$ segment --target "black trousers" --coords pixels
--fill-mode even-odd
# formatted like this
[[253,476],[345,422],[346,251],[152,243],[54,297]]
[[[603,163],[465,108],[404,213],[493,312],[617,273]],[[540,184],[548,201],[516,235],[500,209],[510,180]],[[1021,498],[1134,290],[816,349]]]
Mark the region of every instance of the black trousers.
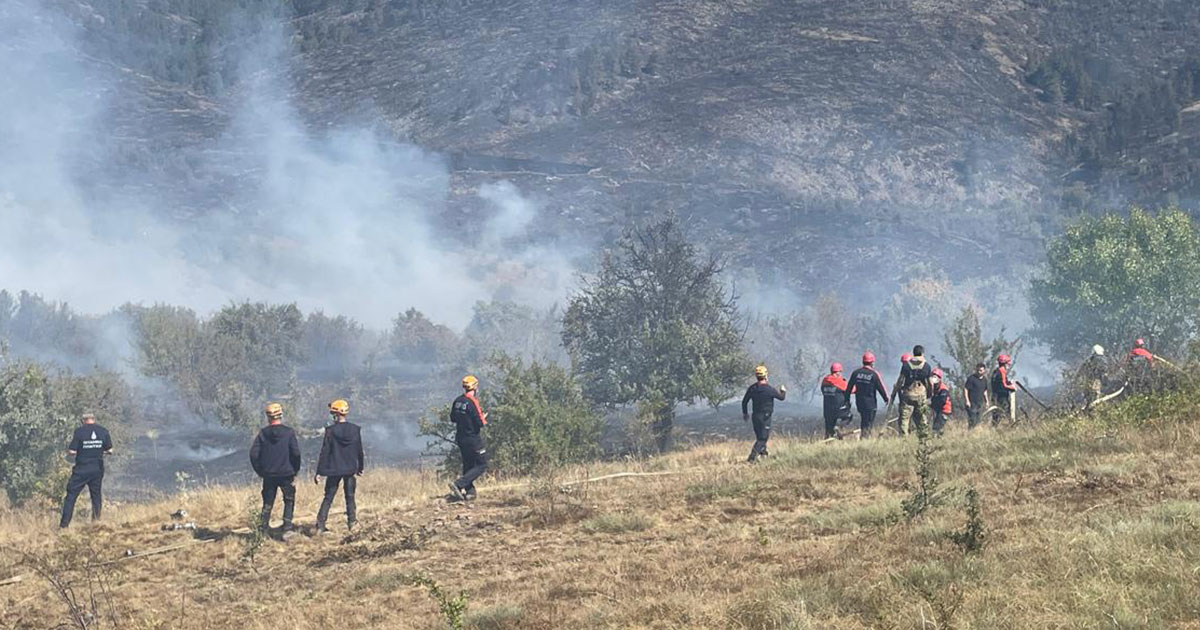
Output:
[[967,425],[968,429],[973,429],[980,423],[983,410],[980,406],[976,405],[967,409]]
[[764,412],[753,412],[751,419],[756,439],[748,458],[749,461],[754,461],[761,455],[766,455],[768,451],[767,446],[770,435],[771,427],[772,414]]
[[860,438],[868,438],[872,436],[873,426],[877,411],[876,409],[858,409],[861,418],[860,429]]
[[825,438],[828,439],[837,437],[837,433],[836,428],[839,421],[843,416],[841,410],[824,410],[824,416]]
[[60,527],[65,528],[69,526],[72,520],[77,499],[84,487],[88,488],[92,506],[91,520],[96,520],[100,518],[102,503],[102,489],[103,469],[96,469],[92,470],[77,470],[73,471],[66,485],[66,493],[63,503]]
[[488,467],[488,459],[486,449],[481,438],[477,436],[464,436],[457,437],[456,442],[459,448],[462,462],[462,476],[455,483],[456,487],[470,494],[475,492],[474,482],[485,473]]
[[268,527],[271,515],[277,494],[281,491],[283,506],[283,526],[288,527],[292,526],[295,504],[296,488],[294,482],[295,476],[285,477],[263,477],[262,482],[262,524],[264,528]]
[[356,522],[356,504],[355,500],[356,480],[356,475],[346,475],[344,476],[330,476],[326,477],[324,497],[317,516],[317,530],[324,529],[330,509],[338,491],[339,484],[343,486],[346,509],[347,522],[349,526]]

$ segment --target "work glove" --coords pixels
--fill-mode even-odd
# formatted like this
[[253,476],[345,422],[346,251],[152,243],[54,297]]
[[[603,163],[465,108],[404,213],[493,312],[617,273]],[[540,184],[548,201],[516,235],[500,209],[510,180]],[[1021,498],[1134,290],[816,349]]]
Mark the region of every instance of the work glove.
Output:
[[744,422],[748,422],[750,418],[749,414],[743,414],[743,420]]
[[786,395],[787,390],[786,385],[780,385],[779,390],[781,393],[785,393]]
[[313,479],[314,485],[320,484],[319,483],[319,475],[314,475]]

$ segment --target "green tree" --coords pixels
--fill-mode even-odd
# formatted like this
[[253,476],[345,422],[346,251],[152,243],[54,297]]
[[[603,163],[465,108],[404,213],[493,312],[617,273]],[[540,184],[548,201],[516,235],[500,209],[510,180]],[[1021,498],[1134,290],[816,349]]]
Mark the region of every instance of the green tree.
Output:
[[[1015,358],[1021,346],[1021,339],[1008,340],[1005,335],[1005,329],[1001,328],[999,334],[989,342],[984,341],[979,312],[975,306],[966,306],[960,313],[945,332],[943,343],[948,354],[955,362],[955,366],[943,366],[951,383],[959,388],[974,371],[978,363],[992,364],[998,355],[1007,354]],[[956,389],[960,394],[962,389]]]
[[1157,349],[1180,348],[1196,331],[1197,316],[1200,312],[1200,239],[1194,219],[1175,207],[1153,213],[1134,207],[1126,217],[1115,214],[1082,218],[1068,226],[1065,233],[1050,242],[1043,271],[1031,281],[1030,295],[1036,335],[1063,357],[1081,357],[1094,343],[1123,348],[1135,337],[1144,337]]
[[445,366],[454,365],[460,357],[458,336],[446,326],[434,323],[420,311],[415,308],[411,308],[394,320],[390,342],[393,353],[400,361]]
[[713,406],[733,395],[749,363],[742,350],[742,331],[735,297],[721,285],[722,261],[715,256],[705,257],[683,236],[677,218],[671,217],[643,229],[630,229],[603,258],[596,278],[590,279],[570,301],[564,319],[563,339],[577,373],[588,385],[586,396],[603,405],[639,404],[653,420],[654,435],[661,451],[668,447],[677,404],[703,398]]
[[36,363],[25,361],[9,362],[0,358],[0,482],[11,505],[20,505],[38,496],[58,498],[69,466],[63,457],[69,438],[83,412],[93,412],[110,428],[120,425],[128,416],[130,408],[130,393],[120,378],[111,373],[97,372],[84,376],[77,376],[65,371],[55,371]]
[[[581,387],[563,366],[535,361],[527,363],[520,359],[500,354],[489,359],[484,373],[491,386],[482,389],[481,403],[488,414],[486,440],[492,466],[510,473],[528,474],[569,463],[586,461],[599,455],[603,418],[584,396]],[[443,407],[421,421],[421,434],[432,439],[429,450],[444,456],[446,471],[456,473],[461,460],[453,440],[454,426],[448,419],[449,408]]]

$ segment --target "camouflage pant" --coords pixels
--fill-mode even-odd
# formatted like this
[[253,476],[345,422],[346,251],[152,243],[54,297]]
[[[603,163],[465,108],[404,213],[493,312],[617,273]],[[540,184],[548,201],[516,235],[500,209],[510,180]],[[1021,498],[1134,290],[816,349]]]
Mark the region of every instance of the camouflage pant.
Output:
[[900,434],[910,433],[925,427],[926,419],[929,415],[929,400],[923,396],[910,397],[902,394],[900,401],[899,416],[897,423],[897,429]]

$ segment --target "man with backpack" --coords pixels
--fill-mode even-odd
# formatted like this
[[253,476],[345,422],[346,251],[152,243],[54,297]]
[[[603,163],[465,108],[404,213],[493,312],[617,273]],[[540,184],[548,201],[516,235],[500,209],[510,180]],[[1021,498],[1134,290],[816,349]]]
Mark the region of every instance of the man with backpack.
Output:
[[902,367],[898,385],[900,405],[900,413],[896,430],[901,434],[926,430],[926,420],[929,414],[930,400],[932,393],[932,386],[930,380],[932,376],[932,369],[925,359],[923,346],[917,344],[913,349],[912,355]]
[[250,449],[249,456],[252,468],[262,479],[262,491],[261,529],[267,530],[277,493],[282,493],[283,511],[282,531],[292,531],[296,491],[294,481],[301,468],[301,452],[296,434],[291,428],[283,424],[283,406],[277,402],[266,406],[267,426],[260,430]]
[[847,400],[852,393],[855,400],[855,404],[860,416],[860,439],[865,439],[871,437],[878,404],[878,398],[882,398],[885,402],[889,400],[889,395],[882,381],[881,375],[874,368],[876,358],[872,351],[865,351],[862,357],[862,366],[851,373],[848,381]]
[[317,533],[327,533],[326,521],[339,486],[343,488],[346,507],[347,527],[352,530],[356,524],[356,476],[361,475],[364,469],[364,456],[361,429],[358,425],[347,421],[349,409],[347,401],[338,399],[329,404],[329,409],[334,423],[326,428],[314,482],[318,483],[319,476],[326,476],[323,501],[318,512],[316,525]]

